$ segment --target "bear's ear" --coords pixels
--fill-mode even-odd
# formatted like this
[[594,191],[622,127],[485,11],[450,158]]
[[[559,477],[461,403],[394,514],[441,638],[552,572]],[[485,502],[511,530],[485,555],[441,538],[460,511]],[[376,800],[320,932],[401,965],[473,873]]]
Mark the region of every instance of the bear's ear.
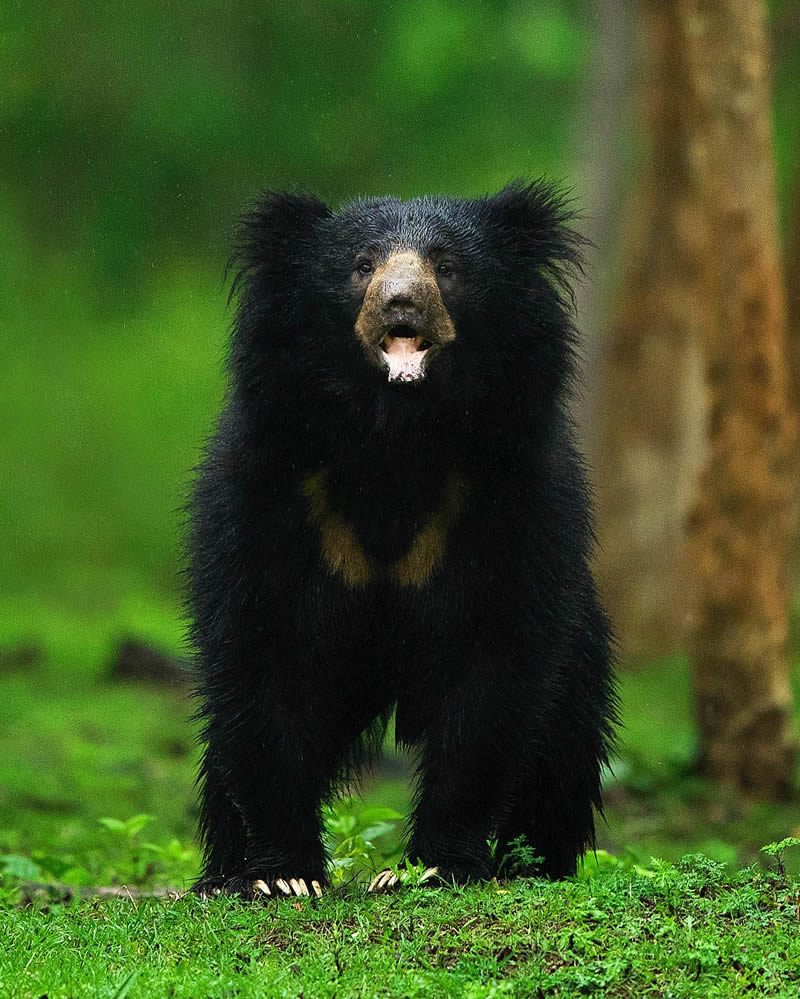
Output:
[[279,271],[301,259],[318,222],[331,216],[332,211],[322,200],[311,194],[267,191],[241,215],[233,243],[234,249],[225,273],[234,272],[230,293],[232,299],[242,284],[261,273]]
[[570,226],[577,214],[570,207],[568,196],[555,184],[541,179],[530,182],[519,180],[512,182],[495,195],[486,199],[490,220],[497,229],[506,249],[512,253],[516,262],[529,261],[541,268],[561,284],[569,277],[582,272],[582,250],[589,242]]

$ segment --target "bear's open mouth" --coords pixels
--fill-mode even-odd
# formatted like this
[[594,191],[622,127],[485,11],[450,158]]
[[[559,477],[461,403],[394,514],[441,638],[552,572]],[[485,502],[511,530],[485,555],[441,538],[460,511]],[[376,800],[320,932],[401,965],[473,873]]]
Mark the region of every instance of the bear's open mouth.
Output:
[[382,358],[388,369],[388,378],[390,382],[395,381],[405,382],[418,380],[424,378],[425,372],[423,361],[427,352],[432,345],[431,341],[418,334],[409,326],[400,324],[394,327],[383,339],[380,344]]

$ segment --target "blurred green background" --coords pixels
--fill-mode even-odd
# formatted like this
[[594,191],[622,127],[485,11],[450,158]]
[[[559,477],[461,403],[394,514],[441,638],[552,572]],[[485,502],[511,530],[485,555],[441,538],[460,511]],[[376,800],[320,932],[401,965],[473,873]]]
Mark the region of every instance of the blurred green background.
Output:
[[[173,4],[45,3],[11,0],[0,12],[0,463],[0,649],[30,648],[35,678],[6,671],[0,717],[9,741],[0,768],[0,849],[27,851],[39,838],[78,842],[83,818],[150,810],[182,836],[191,836],[188,710],[184,702],[122,689],[103,694],[98,686],[117,640],[135,634],[175,652],[181,651],[179,511],[192,467],[224,392],[221,362],[230,318],[222,276],[236,213],[263,187],[303,187],[335,203],[359,194],[484,193],[519,175],[560,177],[591,210],[594,156],[624,164],[622,188],[629,187],[637,142],[629,102],[621,101],[601,151],[584,132],[594,87],[602,10],[627,18],[628,5],[574,0],[437,0],[375,4],[360,0]],[[628,725],[632,745],[640,735],[655,760],[691,755],[691,727],[685,667],[668,661],[644,679],[626,680],[626,703],[642,709]],[[784,204],[794,184],[800,98],[800,48],[781,35],[776,51],[775,97],[779,186]],[[594,260],[600,285],[614,272],[616,217],[603,220],[610,239]],[[631,63],[630,94],[637,88],[633,24],[621,32],[621,50],[601,57]],[[648,836],[647,815],[621,841]]]

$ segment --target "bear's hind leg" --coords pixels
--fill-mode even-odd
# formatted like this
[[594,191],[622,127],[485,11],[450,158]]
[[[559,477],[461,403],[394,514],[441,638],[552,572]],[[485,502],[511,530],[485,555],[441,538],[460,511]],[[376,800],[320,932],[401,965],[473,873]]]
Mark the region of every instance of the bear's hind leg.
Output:
[[[576,873],[578,861],[586,850],[594,845],[595,833],[593,802],[599,803],[599,780],[594,780],[590,774],[568,776],[543,764],[519,786],[509,812],[498,829],[496,859],[497,876],[527,876],[538,875],[554,879],[572,876]],[[516,848],[520,838],[524,853]],[[531,854],[538,862],[531,863]]]
[[429,868],[437,868],[440,877],[460,883],[491,878],[492,866],[488,840],[508,792],[509,761],[518,758],[520,747],[515,715],[502,700],[498,685],[492,683],[493,671],[488,668],[480,674],[476,671],[459,687],[440,694],[426,692],[426,700],[399,705],[398,715],[403,714],[405,726],[421,749],[416,802],[406,856],[414,862],[421,861]]
[[614,729],[617,722],[617,699],[612,671],[608,621],[594,594],[593,584],[587,574],[581,600],[581,625],[565,663],[551,674],[563,682],[553,682],[550,689],[559,691],[538,723],[530,729],[530,742],[519,768],[520,778],[512,795],[509,809],[498,830],[497,863],[501,873],[513,873],[519,857],[507,855],[512,842],[521,835],[542,861],[534,871],[554,879],[574,875],[580,858],[595,842],[595,812],[602,814],[601,777],[614,746]]
[[[609,719],[614,716],[611,698],[604,704],[602,689],[588,702],[573,692],[553,708],[551,727],[532,734],[532,745],[521,762],[520,776],[512,793],[507,813],[499,824],[496,860],[499,873],[538,873],[553,879],[575,875],[579,859],[595,843],[595,812],[602,814],[601,785],[602,770],[607,763],[611,742]],[[542,862],[534,869],[520,870],[521,856],[508,856],[514,840],[524,835],[525,843]]]

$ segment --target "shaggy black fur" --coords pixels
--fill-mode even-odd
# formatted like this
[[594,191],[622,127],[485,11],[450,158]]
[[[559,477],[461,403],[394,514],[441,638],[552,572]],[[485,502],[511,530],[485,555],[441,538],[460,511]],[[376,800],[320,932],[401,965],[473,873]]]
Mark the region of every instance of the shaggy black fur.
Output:
[[[594,836],[593,808],[600,809],[600,772],[608,757],[615,718],[607,620],[598,602],[589,566],[592,535],[589,492],[566,408],[573,371],[574,335],[568,279],[579,264],[580,238],[568,227],[569,212],[552,186],[513,184],[491,198],[360,199],[335,212],[314,197],[268,192],[241,225],[233,293],[239,297],[229,360],[230,394],[196,482],[191,507],[189,593],[205,745],[199,780],[205,869],[196,889],[250,893],[253,879],[302,878],[326,881],[326,860],[320,836],[320,806],[375,748],[395,705],[397,741],[416,748],[420,768],[407,852],[459,881],[491,876],[511,840],[525,835],[551,877],[569,875]],[[408,384],[389,382],[353,334],[367,282],[353,278],[365,256],[373,265],[406,248],[431,261],[457,337],[434,357],[424,380]],[[306,483],[317,472],[324,482],[328,516],[347,530],[374,571],[366,584],[349,582],[326,558]],[[389,571],[434,519],[457,482],[440,556],[425,582],[398,582]],[[499,842],[493,862],[486,842],[493,835]]]

